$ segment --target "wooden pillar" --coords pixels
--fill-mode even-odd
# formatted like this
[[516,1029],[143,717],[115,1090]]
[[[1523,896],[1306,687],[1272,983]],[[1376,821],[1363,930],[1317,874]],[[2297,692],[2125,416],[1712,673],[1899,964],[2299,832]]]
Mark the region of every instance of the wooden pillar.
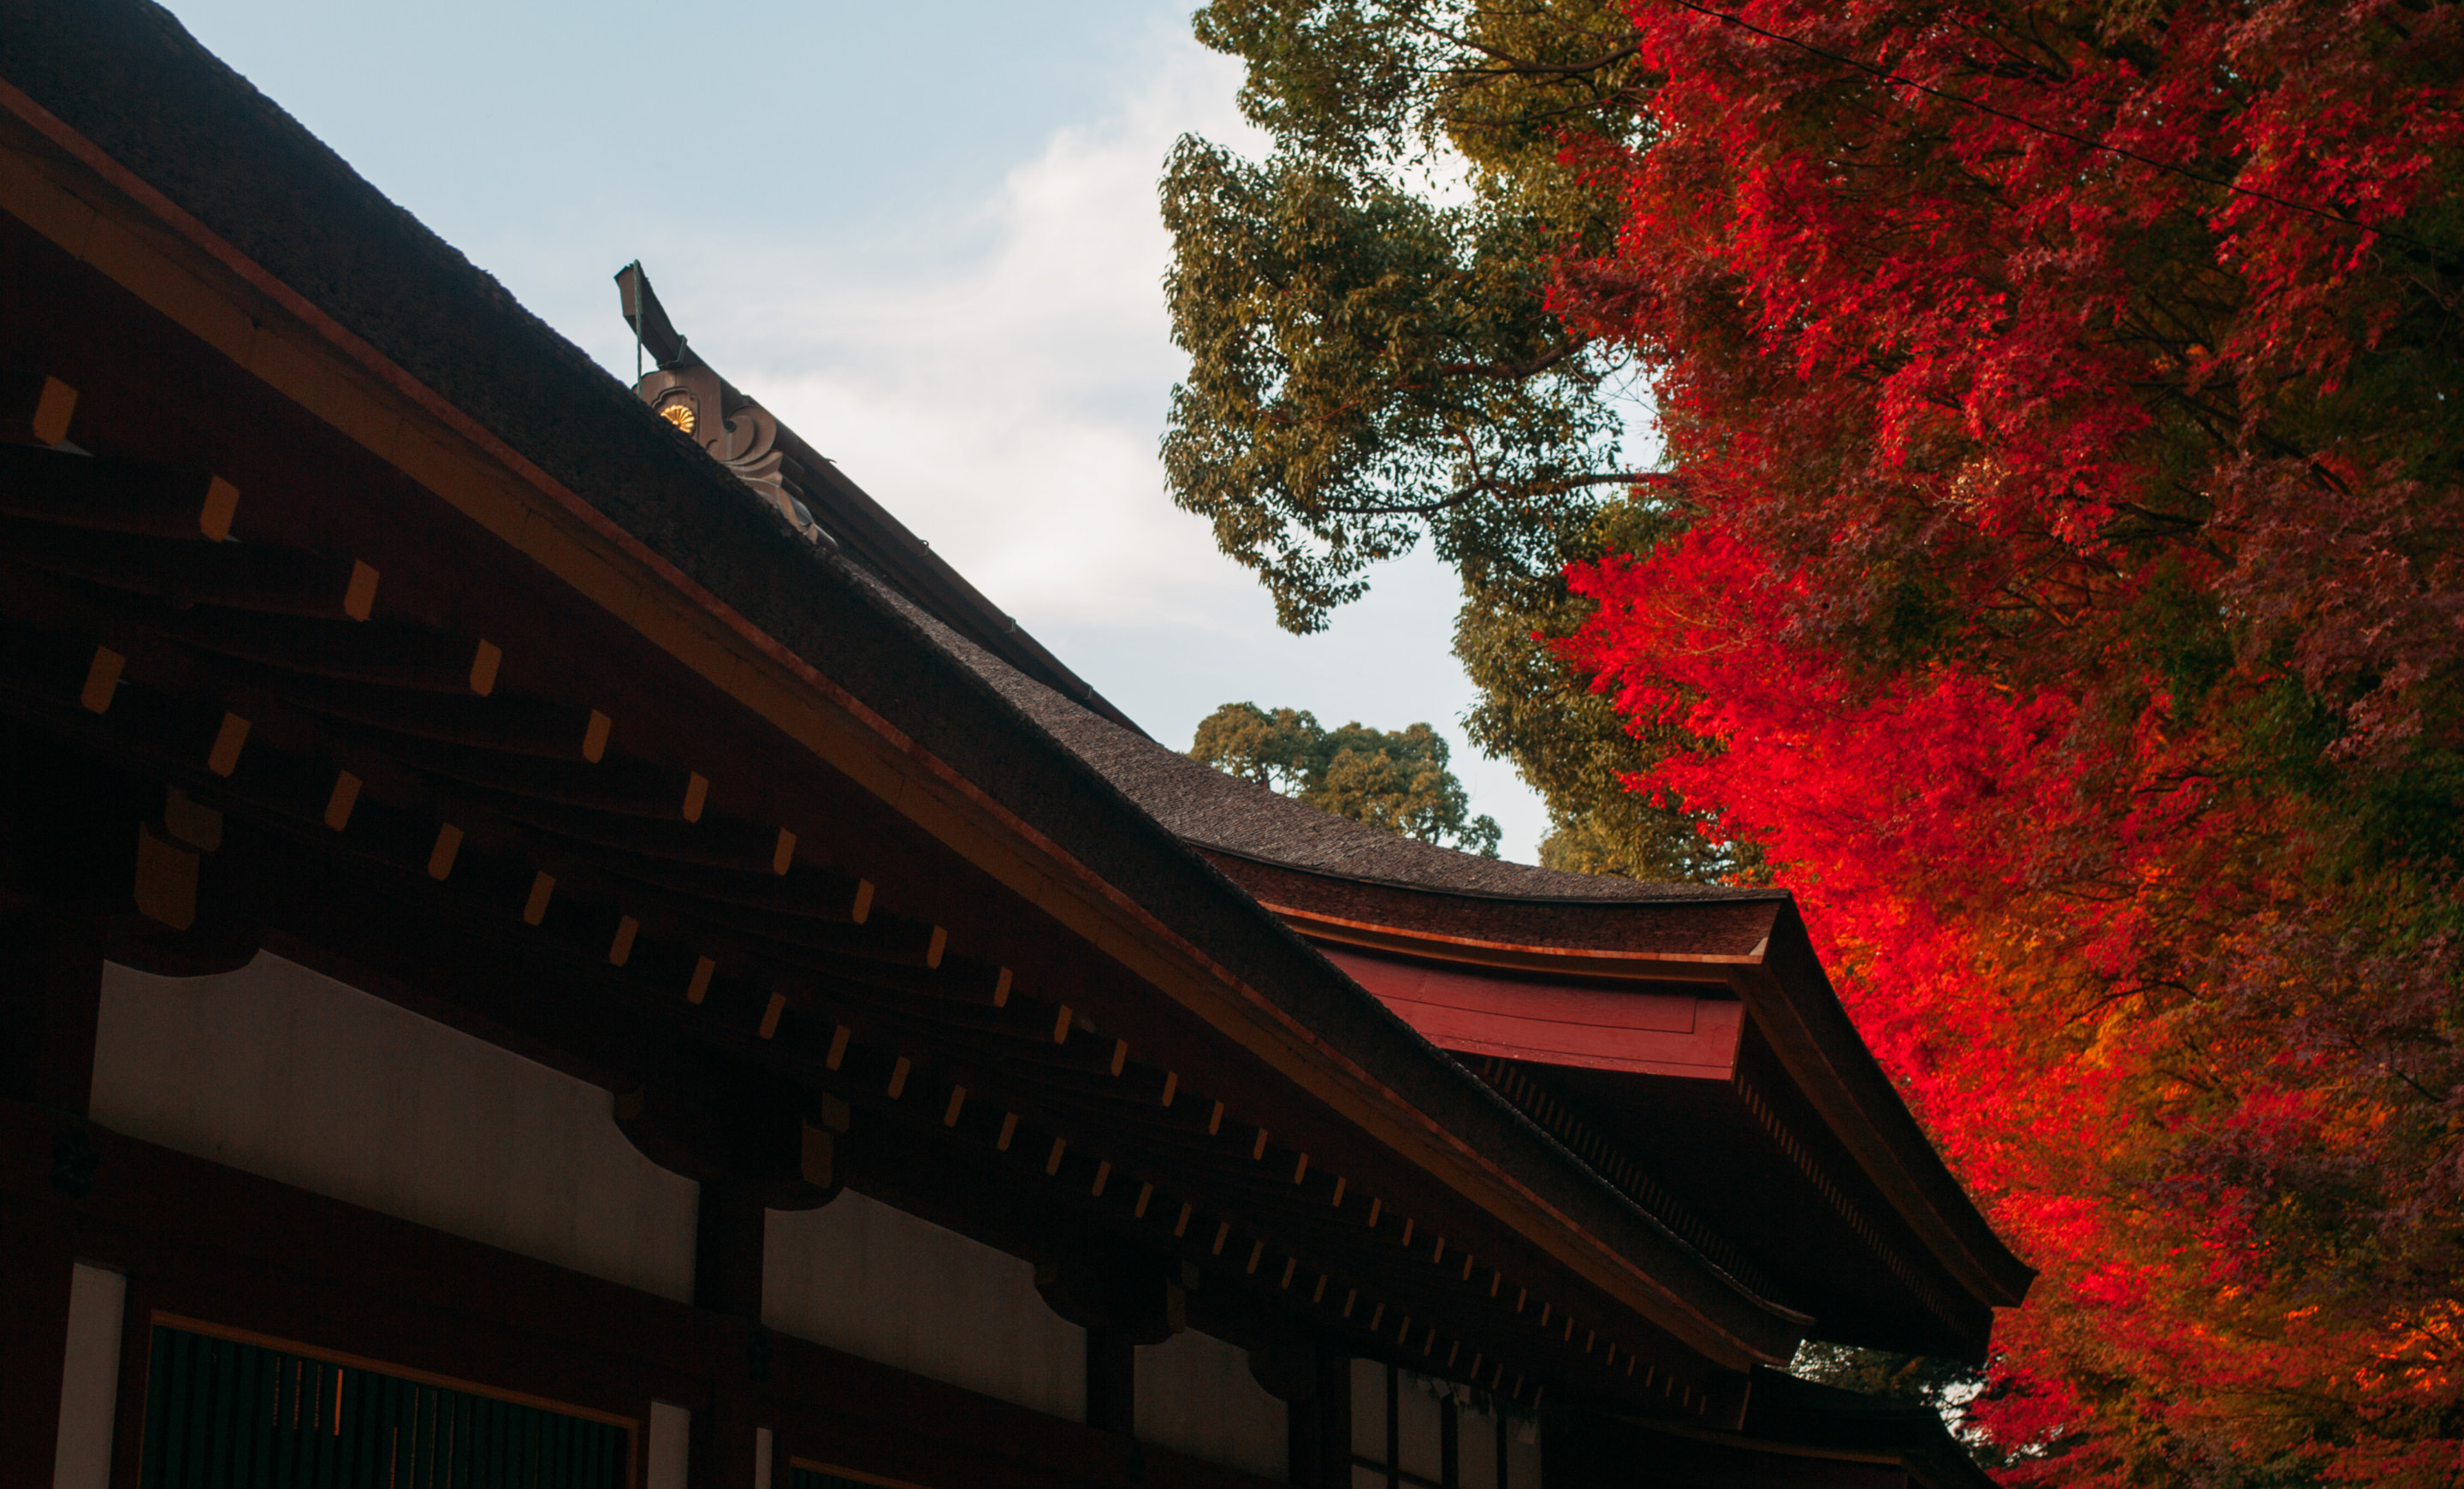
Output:
[[1312,1388],[1287,1406],[1287,1480],[1298,1489],[1350,1489],[1352,1465],[1351,1358],[1321,1342],[1312,1346]]
[[1399,1372],[1397,1367],[1390,1363],[1385,1366],[1383,1374],[1385,1397],[1385,1473],[1387,1489],[1400,1489],[1399,1417]]
[[757,1436],[768,1368],[768,1341],[760,1326],[766,1214],[756,1186],[746,1181],[725,1177],[701,1184],[697,1212],[693,1305],[723,1317],[714,1329],[713,1385],[710,1399],[693,1414],[687,1479],[693,1489],[753,1489]]
[[89,926],[55,916],[35,915],[0,920],[0,1096],[80,1119],[87,1114],[91,1095],[102,960],[99,939]]
[[83,1195],[92,1179],[90,1146],[83,1139],[90,1096],[102,960],[99,941],[89,927],[52,915],[0,921],[0,1098],[43,1109],[53,1135],[51,1151],[35,1158],[52,1171],[48,1196],[0,1204],[0,1484],[50,1484],[54,1476],[75,1254],[75,1215],[66,1203]]
[[1444,1489],[1461,1489],[1459,1436],[1460,1433],[1459,1410],[1457,1400],[1449,1394],[1441,1403],[1441,1481]]
[[1325,1404],[1319,1391],[1314,1391],[1286,1403],[1287,1454],[1287,1482],[1298,1489],[1324,1489],[1321,1439],[1324,1432]]
[[48,1205],[0,1202],[0,1484],[48,1485],[53,1481],[57,1445],[74,1256],[73,1218],[61,1208]]
[[755,1187],[737,1179],[720,1179],[701,1184],[697,1214],[693,1303],[696,1307],[758,1322],[760,1313],[766,1214]]
[[1089,1426],[1126,1436],[1135,1436],[1135,1345],[1126,1330],[1092,1326],[1086,1331],[1086,1421]]

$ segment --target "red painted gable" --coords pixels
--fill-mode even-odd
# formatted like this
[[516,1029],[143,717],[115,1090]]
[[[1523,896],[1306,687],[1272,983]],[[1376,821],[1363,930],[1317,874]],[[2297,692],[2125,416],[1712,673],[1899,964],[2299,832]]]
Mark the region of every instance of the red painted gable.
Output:
[[1440,1049],[1545,1064],[1724,1080],[1732,1076],[1744,1013],[1742,1003],[1670,991],[1632,991],[1524,982],[1374,957],[1321,945],[1327,957]]

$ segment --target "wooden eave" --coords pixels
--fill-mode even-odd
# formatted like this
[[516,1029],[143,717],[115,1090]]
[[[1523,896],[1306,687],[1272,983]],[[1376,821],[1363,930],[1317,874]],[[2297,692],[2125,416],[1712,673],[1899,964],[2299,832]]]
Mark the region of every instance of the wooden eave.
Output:
[[1884,1489],[1990,1489],[1994,1482],[1935,1411],[1918,1404],[1888,1401],[1765,1370],[1755,1372],[1742,1429],[1635,1419],[1612,1422],[1575,1449],[1569,1478],[1637,1484],[1651,1489],[1724,1489],[1742,1482]]
[[[1983,1354],[1991,1308],[2018,1304],[2035,1276],[1993,1233],[1880,1069],[1830,988],[1791,898],[1781,893],[1705,899],[1521,901],[1357,880],[1210,849],[1209,856],[1301,934],[1329,947],[1515,979],[1543,979],[1569,987],[1633,988],[1705,986],[1738,1000],[1778,1066],[1755,1085],[1737,1073],[1738,1124],[1761,1126],[1798,1157],[1807,1181],[1835,1195],[1839,1215],[1957,1343],[1949,1351]],[[1799,1141],[1773,1106],[1798,1106],[1822,1134],[1818,1143]],[[1831,1157],[1819,1163],[1804,1150],[1817,1146]]]
[[[616,521],[12,84],[0,189],[29,266],[48,255],[84,287],[39,308],[21,300],[20,332],[121,438],[97,461],[28,452],[11,513],[11,712],[77,747],[166,781],[221,812],[231,839],[208,868],[247,860],[325,928],[250,923],[265,906],[221,905],[202,890],[200,929],[276,931],[275,944],[325,958],[379,947],[360,972],[411,999],[424,982],[475,990],[445,1013],[614,1079],[671,1079],[705,1100],[723,1071],[666,1072],[671,1031],[776,1075],[783,1090],[834,1093],[860,1110],[848,1171],[897,1174],[974,1165],[1001,1177],[987,1193],[1086,1185],[1071,1225],[1114,1226],[1152,1244],[1159,1219],[1128,1213],[1153,1182],[1193,1211],[1175,1238],[1221,1296],[1284,1309],[1280,1270],[1234,1268],[1273,1254],[1345,1282],[1399,1340],[1360,1340],[1390,1357],[1441,1337],[1540,1381],[1610,1396],[1640,1394],[1598,1351],[1647,1359],[1659,1397],[1706,1411],[1727,1389],[1721,1373],[1786,1354],[1801,1322],[1737,1290],[1357,1007],[1270,922],[1114,798],[1037,825],[1006,798],[1070,766],[848,586],[777,589],[781,535],[759,526],[727,478],[636,407],[623,432],[634,526]],[[162,104],[162,78],[118,78],[93,34],[29,13],[18,41],[86,96]],[[239,486],[235,545],[178,536],[214,473]],[[902,683],[909,722],[892,719],[806,658],[845,658]],[[125,659],[117,699],[98,713],[78,701],[102,650]],[[339,771],[363,783],[346,844],[323,835]],[[538,976],[522,997],[479,991],[489,967],[520,965]],[[439,882],[428,874],[440,829],[459,825],[466,857]],[[709,499],[693,511],[639,505],[644,479]],[[74,505],[100,482],[127,511],[99,528]],[[1503,1268],[1532,1278],[1521,1310],[1478,1284]],[[231,716],[252,732],[229,773],[209,765]],[[381,575],[366,619],[350,613],[362,566]],[[483,701],[473,690],[482,641],[502,653]],[[865,1118],[908,1166],[864,1157]],[[1238,971],[1180,925],[1263,962]],[[716,955],[701,1004],[686,1002],[701,956]],[[682,819],[696,776],[708,781],[699,820]],[[1449,1354],[1422,1345],[1421,1366],[1443,1373]]]

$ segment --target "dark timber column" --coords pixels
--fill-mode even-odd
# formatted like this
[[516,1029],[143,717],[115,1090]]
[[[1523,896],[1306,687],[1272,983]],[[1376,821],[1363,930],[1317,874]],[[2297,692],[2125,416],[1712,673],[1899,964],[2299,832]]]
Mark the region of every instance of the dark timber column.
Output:
[[1287,1482],[1300,1489],[1323,1489],[1322,1440],[1324,1429],[1325,1405],[1315,1373],[1314,1357],[1309,1362],[1309,1390],[1286,1400],[1287,1453]]
[[722,1179],[701,1184],[697,1215],[694,1306],[758,1322],[760,1310],[766,1214],[755,1187],[739,1180]]
[[1349,1489],[1351,1478],[1352,1433],[1351,1358],[1318,1341],[1308,1347],[1306,1389],[1287,1400],[1288,1481],[1299,1489]]
[[697,1214],[694,1306],[724,1316],[729,1322],[715,1330],[715,1380],[711,1400],[693,1418],[687,1478],[694,1489],[753,1489],[756,1420],[768,1371],[768,1341],[760,1327],[766,1213],[758,1186],[742,1179],[725,1178],[702,1183]]
[[1384,1368],[1385,1412],[1385,1473],[1387,1489],[1400,1489],[1399,1419],[1399,1372],[1397,1367],[1390,1363]]
[[1460,1429],[1458,1404],[1451,1394],[1441,1402],[1441,1481],[1444,1489],[1461,1489],[1459,1433]]
[[75,1241],[73,1202],[87,1193],[94,1179],[93,1153],[84,1123],[90,1097],[102,960],[99,941],[88,928],[51,915],[0,920],[0,1098],[21,1106],[17,1116],[39,1135],[33,1158],[49,1170],[50,1190],[43,1199],[0,1201],[0,1484],[49,1484],[54,1477]]
[[[1135,1347],[1164,1342],[1184,1318],[1181,1285],[1171,1280],[1160,1258],[1137,1253],[1090,1248],[1036,1266],[1035,1286],[1055,1314],[1085,1330],[1085,1420],[1089,1427],[1135,1439]],[[1132,1458],[1133,1478],[1142,1458],[1133,1451]]]
[[91,1094],[102,961],[99,940],[89,928],[47,914],[0,920],[0,1095],[81,1119],[86,1113]]
[[1086,1328],[1086,1421],[1089,1426],[1128,1436],[1135,1434],[1135,1345],[1127,1331],[1109,1327]]

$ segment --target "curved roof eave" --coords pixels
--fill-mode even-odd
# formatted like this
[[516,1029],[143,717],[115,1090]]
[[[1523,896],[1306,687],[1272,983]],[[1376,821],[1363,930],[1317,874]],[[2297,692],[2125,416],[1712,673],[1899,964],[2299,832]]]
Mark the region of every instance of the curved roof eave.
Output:
[[[1722,981],[1746,1003],[1792,1077],[1880,1190],[1961,1284],[1989,1306],[2016,1306],[2036,1274],[2003,1242],[1948,1167],[1852,1023],[1816,955],[1793,895],[1784,890],[1745,891],[1726,896],[1570,900],[1563,897],[1476,895],[1288,864],[1210,846],[1207,851],[1256,863],[1288,885],[1359,886],[1375,890],[1386,903],[1363,909],[1353,896],[1348,917],[1326,914],[1324,900],[1277,907],[1296,914],[1309,933],[1421,958],[1589,979],[1610,976]],[[1632,938],[1650,935],[1652,920],[1683,917],[1697,922],[1710,904],[1758,909],[1756,920],[1729,926],[1727,940],[1705,943],[1701,924],[1637,948]],[[1561,922],[1536,936],[1528,920],[1519,928],[1477,935],[1509,906],[1543,907]],[[1449,930],[1396,922],[1419,906],[1435,908]],[[1245,887],[1269,900],[1275,887],[1253,880]],[[1363,920],[1383,910],[1389,921]]]
[[1254,865],[1283,881],[1373,901],[1357,913],[1325,918],[1397,934],[1405,954],[1490,962],[1475,952],[1515,954],[1529,972],[1554,964],[1566,975],[1596,979],[1617,960],[1627,976],[1718,978],[1748,1004],[1793,1077],[1870,1178],[1962,1287],[1988,1306],[2013,1306],[2024,1298],[2035,1273],[2009,1250],[1950,1170],[1849,1019],[1812,946],[1793,895],[1784,889],[1655,883],[1587,877],[1474,857],[1339,818],[1222,772],[1117,726],[1022,677],[1014,702],[1153,817],[1228,872],[1253,898],[1281,912],[1310,911],[1312,904],[1282,904],[1273,886],[1238,872],[1235,863]]

